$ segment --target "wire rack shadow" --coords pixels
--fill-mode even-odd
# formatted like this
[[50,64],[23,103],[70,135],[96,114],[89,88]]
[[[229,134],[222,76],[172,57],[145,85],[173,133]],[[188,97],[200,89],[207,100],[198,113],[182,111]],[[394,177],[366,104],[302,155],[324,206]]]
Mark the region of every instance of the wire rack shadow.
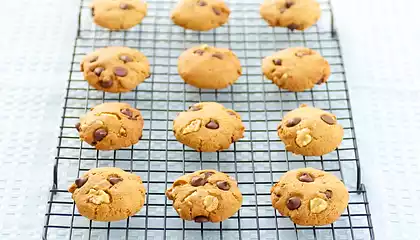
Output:
[[[92,23],[88,0],[81,0],[79,25],[65,99],[52,188],[47,206],[43,235],[43,239],[208,239],[285,239],[289,240],[318,239],[375,239],[365,189],[361,183],[359,162],[347,86],[338,38],[334,34],[331,6],[329,0],[320,0],[323,13],[318,24],[303,32],[299,31],[294,32],[281,28],[269,28],[258,14],[259,4],[256,0],[230,0],[229,4],[232,11],[229,24],[210,32],[192,32],[173,25],[169,17],[169,12],[175,4],[176,0],[148,0],[148,15],[141,24],[127,31],[112,32],[98,27]],[[288,218],[280,216],[271,206],[269,188],[285,171],[306,166],[325,170],[339,176],[350,190],[350,204],[338,221],[326,226],[306,227],[293,224]],[[139,213],[123,221],[107,223],[90,221],[79,214],[66,188],[79,176],[92,167],[115,166],[135,173],[142,177],[147,189],[147,203]],[[240,211],[230,219],[218,224],[200,224],[181,221],[164,195],[164,191],[179,175],[207,168],[218,169],[236,177],[244,197],[243,205]],[[246,126],[245,138],[234,144],[226,151],[214,153],[199,153],[178,143],[172,133],[172,120],[178,112],[199,101],[216,101],[240,113]],[[301,104],[306,104],[334,112],[345,129],[345,135],[342,145],[335,151],[321,157],[304,157],[292,155],[285,150],[277,135],[276,128],[283,115]],[[74,126],[79,116],[95,105],[111,101],[126,102],[140,109],[145,119],[144,135],[142,140],[133,147],[110,152],[100,152],[80,141]],[[122,45],[139,49],[150,59],[152,70],[152,77],[131,92],[119,94],[104,93],[91,88],[83,79],[79,65],[83,56],[97,48]],[[292,46],[306,46],[319,51],[331,64],[332,74],[328,82],[309,91],[296,93],[280,90],[261,75],[261,59],[274,52]],[[177,58],[186,48],[203,43],[232,49],[240,59],[243,67],[243,76],[231,87],[221,90],[202,90],[186,85],[177,74]]]

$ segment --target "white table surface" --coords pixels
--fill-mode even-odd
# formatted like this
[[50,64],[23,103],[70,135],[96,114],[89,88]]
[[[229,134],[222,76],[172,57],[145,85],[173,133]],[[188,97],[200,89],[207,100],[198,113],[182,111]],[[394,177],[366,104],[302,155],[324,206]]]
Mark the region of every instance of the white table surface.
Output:
[[[363,173],[363,181],[367,188],[376,238],[380,240],[420,239],[420,208],[417,203],[420,199],[420,186],[418,179],[420,172],[420,160],[417,156],[420,134],[420,80],[416,73],[420,63],[417,58],[420,54],[418,43],[420,36],[420,28],[416,25],[419,21],[415,0],[396,1],[392,0],[334,0],[335,15],[343,52]],[[1,5],[0,20],[2,26],[0,41],[0,124],[1,128],[0,143],[0,240],[26,239],[40,239],[49,189],[52,183],[52,172],[65,88],[73,49],[79,1],[71,0],[13,0]]]

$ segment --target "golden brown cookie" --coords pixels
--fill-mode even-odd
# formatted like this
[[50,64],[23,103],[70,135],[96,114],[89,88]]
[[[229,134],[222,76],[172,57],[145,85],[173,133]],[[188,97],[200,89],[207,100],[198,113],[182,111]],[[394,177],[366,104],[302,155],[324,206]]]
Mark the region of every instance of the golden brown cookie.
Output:
[[233,143],[243,138],[245,129],[239,114],[230,109],[226,109],[223,105],[213,102],[202,102],[191,106],[186,112],[182,112],[173,120],[173,131],[175,136],[178,141],[198,151],[205,152],[214,152],[226,149]]
[[331,113],[315,108],[302,105],[300,107],[286,114],[282,120],[278,128],[278,135],[285,145],[287,150],[296,154],[307,156],[320,156],[329,153],[338,147],[343,139],[344,131],[342,126],[337,121],[336,116]]
[[242,204],[242,195],[237,185],[237,181],[226,174],[215,170],[200,170],[193,173],[182,176],[175,181],[171,188],[167,189],[166,195],[168,199],[173,200],[173,206],[181,218],[185,220],[199,222],[220,222],[226,220],[237,212],[240,208]]
[[260,8],[260,13],[263,19],[271,26],[275,26],[286,27],[292,30],[303,30],[310,27],[316,23],[319,19],[321,14],[321,9],[319,3],[315,0],[264,0]]
[[126,47],[105,47],[97,50],[85,56],[81,63],[81,70],[83,73],[84,77],[93,88],[107,92],[112,92],[116,93],[121,92],[127,92],[133,89],[147,78],[150,76],[150,69],[148,59],[141,53],[135,49],[133,49]]
[[119,168],[105,167],[92,169],[79,178],[69,187],[68,191],[72,193],[72,197],[80,214],[92,220],[101,221],[116,221],[125,219],[133,215],[141,209],[145,201],[145,190],[141,178],[134,174],[126,172]]
[[213,89],[221,89],[233,84],[241,75],[242,71],[239,59],[237,57],[231,50],[222,48],[211,47],[207,45],[200,45],[202,46],[193,47],[183,52],[178,59],[178,72],[185,82],[198,88]]
[[315,84],[320,85],[326,82],[330,74],[330,66],[327,60],[326,60],[317,52],[311,49],[302,47],[295,47],[282,50],[277,52],[271,56],[265,57],[262,64],[262,68],[264,75],[280,88],[291,91],[298,92],[313,88]]
[[147,4],[141,0],[94,0],[90,6],[93,19],[96,24],[102,27],[107,28],[113,30],[117,30],[128,29],[140,23],[146,15],[147,11]]
[[173,10],[171,16],[172,21],[176,24],[186,29],[201,31],[207,31],[219,27],[227,22],[230,14],[230,10],[223,0],[180,0],[176,6]]
[[144,121],[139,110],[131,107],[129,104],[116,102],[106,103],[98,105],[93,108],[83,116],[80,118],[80,122],[75,126],[79,133],[80,139],[100,150],[116,150],[124,147],[128,147],[137,143],[141,137]]
[[349,200],[349,194],[345,186],[337,177],[330,173],[312,168],[303,168],[286,172],[280,179],[271,189],[271,198],[273,207],[277,209],[283,216],[289,216],[292,221],[298,225],[311,226],[317,226],[330,224],[337,220],[346,208]]

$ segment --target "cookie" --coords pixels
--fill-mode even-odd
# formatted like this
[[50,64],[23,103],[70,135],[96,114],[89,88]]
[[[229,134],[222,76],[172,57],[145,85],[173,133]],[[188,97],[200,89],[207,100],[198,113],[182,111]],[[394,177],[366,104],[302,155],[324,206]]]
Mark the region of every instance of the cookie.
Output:
[[173,206],[181,218],[185,220],[199,222],[220,222],[226,220],[237,212],[240,208],[242,204],[242,195],[237,185],[237,181],[226,174],[215,170],[201,170],[193,173],[182,176],[175,181],[171,188],[167,189],[166,196],[173,201]]
[[105,167],[92,169],[79,178],[69,187],[68,191],[72,193],[72,197],[80,214],[92,220],[101,221],[117,221],[125,219],[133,215],[141,209],[145,201],[145,190],[141,178],[134,174],[126,172],[119,168]]
[[315,108],[302,105],[300,107],[291,111],[284,116],[278,128],[278,135],[285,145],[287,151],[306,156],[320,156],[333,151],[339,146],[343,138],[344,132],[343,128],[337,121],[336,116],[331,113]]
[[260,8],[260,14],[263,19],[271,26],[287,27],[291,30],[303,30],[308,28],[315,24],[319,20],[321,13],[321,9],[319,3],[315,0],[264,0]]
[[244,137],[244,131],[245,129],[239,114],[230,109],[226,109],[223,105],[213,102],[202,102],[191,106],[186,112],[182,112],[173,120],[173,131],[175,136],[178,141],[198,151],[205,152],[214,152],[226,149],[233,143]]
[[123,103],[113,102],[111,103],[106,103],[98,105],[93,108],[83,116],[80,118],[80,122],[75,125],[75,126],[79,133],[80,139],[100,150],[116,150],[124,147],[128,147],[137,143],[142,136],[142,132],[144,121],[139,110],[132,108],[129,104]]
[[337,177],[330,173],[312,168],[302,168],[286,172],[280,179],[271,189],[271,198],[273,207],[277,209],[283,216],[289,216],[294,223],[305,226],[317,226],[330,224],[337,220],[347,207],[349,199],[349,194],[344,184]]
[[207,31],[219,27],[227,22],[230,14],[230,10],[223,0],[180,0],[173,10],[171,16],[172,21],[176,24],[184,28],[199,31]]
[[330,74],[330,66],[327,60],[326,60],[317,52],[311,49],[302,47],[295,47],[282,50],[277,52],[271,56],[264,58],[262,65],[262,69],[265,76],[280,88],[291,91],[298,92],[313,88],[315,84],[320,85],[326,82]]
[[148,59],[143,54],[136,50],[126,47],[105,47],[97,50],[85,56],[81,63],[81,71],[83,72],[84,78],[90,85],[96,89],[108,92],[118,93],[121,92],[127,92],[133,89],[147,78],[150,76],[150,69]]
[[240,62],[236,55],[230,49],[212,47],[205,45],[200,45],[202,46],[193,47],[183,52],[178,59],[178,71],[183,80],[187,83],[198,88],[213,89],[220,89],[225,88],[232,84],[241,76],[242,72]]
[[100,26],[106,28],[113,30],[117,30],[128,29],[133,27],[141,22],[146,15],[147,11],[147,4],[141,0],[94,0],[90,6],[91,10],[92,17],[95,23]]

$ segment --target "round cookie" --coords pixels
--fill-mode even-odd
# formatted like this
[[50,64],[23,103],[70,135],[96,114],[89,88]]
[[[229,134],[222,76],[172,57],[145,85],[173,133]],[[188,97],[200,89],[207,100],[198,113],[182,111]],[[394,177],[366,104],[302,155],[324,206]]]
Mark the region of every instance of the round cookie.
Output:
[[141,178],[134,174],[126,172],[119,168],[105,167],[92,169],[79,178],[69,187],[68,191],[72,193],[72,197],[80,214],[92,220],[101,221],[117,221],[125,219],[133,215],[141,209],[145,201],[145,190]]
[[344,131],[342,126],[338,124],[336,116],[331,113],[315,108],[302,105],[300,107],[286,114],[278,127],[278,135],[285,145],[287,151],[306,156],[320,156],[329,153],[338,147],[343,139]]
[[141,0],[94,0],[90,6],[93,19],[96,24],[102,27],[107,28],[113,30],[117,30],[128,29],[140,23],[146,15],[147,11],[147,4]]
[[172,21],[176,24],[186,29],[201,31],[207,31],[219,27],[227,22],[230,14],[230,10],[223,0],[180,0],[173,10],[171,16]]
[[173,131],[175,136],[178,141],[200,152],[214,152],[226,149],[233,143],[244,137],[244,131],[245,129],[239,114],[230,109],[226,109],[223,105],[213,102],[202,102],[191,106],[186,112],[182,112],[173,120]]
[[193,173],[182,176],[175,181],[171,188],[167,189],[166,196],[173,201],[173,206],[181,218],[185,220],[199,222],[220,222],[226,220],[237,212],[240,208],[242,204],[242,195],[237,185],[237,181],[226,174],[215,170],[200,170]]
[[337,177],[330,173],[312,168],[303,168],[286,172],[280,179],[279,182],[272,186],[271,191],[271,198],[273,207],[277,209],[283,216],[289,216],[294,223],[305,226],[317,226],[330,224],[337,220],[347,207],[349,199],[349,194],[344,184]]
[[100,150],[116,150],[124,147],[128,147],[137,143],[142,136],[142,132],[144,121],[139,110],[132,108],[129,104],[116,102],[104,103],[96,106],[80,118],[80,122],[75,125],[75,126],[79,133],[80,139]]
[[330,74],[330,66],[327,60],[326,60],[317,52],[311,49],[302,47],[295,47],[282,50],[277,52],[271,56],[265,57],[262,64],[262,68],[264,75],[280,88],[291,91],[298,92],[313,88],[315,84],[320,85],[326,82]]
[[286,27],[292,30],[303,30],[310,27],[316,23],[319,19],[321,14],[321,9],[319,3],[315,0],[264,0],[260,8],[260,14],[263,19],[271,26],[275,26]]
[[147,78],[150,76],[150,69],[148,59],[143,54],[136,50],[126,47],[105,47],[97,50],[85,56],[81,63],[81,71],[83,72],[84,78],[90,85],[96,89],[108,92],[118,93],[121,92],[127,92],[133,89]]
[[178,72],[185,82],[198,88],[213,89],[221,89],[233,84],[242,74],[242,70],[239,59],[237,57],[230,49],[211,47],[207,45],[200,45],[202,46],[193,47],[183,52],[178,59]]

